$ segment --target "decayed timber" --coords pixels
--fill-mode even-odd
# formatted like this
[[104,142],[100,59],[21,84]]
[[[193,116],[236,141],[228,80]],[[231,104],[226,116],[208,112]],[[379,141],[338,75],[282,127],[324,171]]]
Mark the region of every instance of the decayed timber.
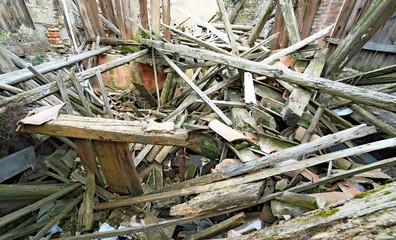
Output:
[[170,142],[175,146],[187,147],[189,143],[186,141],[188,137],[187,131],[183,129],[175,129],[171,131],[159,129],[148,129],[151,123],[135,121],[127,121],[107,119],[65,115],[61,115],[56,119],[41,125],[36,126],[32,125],[21,125],[21,131],[25,132],[45,134],[50,135],[71,137],[83,139],[87,139],[103,141],[128,142],[161,145],[169,145]]
[[205,103],[209,105],[209,106],[227,125],[231,125],[232,121],[214,104],[211,99],[209,99],[201,89],[197,86],[196,86],[194,82],[189,79],[187,75],[174,63],[166,55],[161,52],[160,53],[160,54],[168,63],[182,78],[198,95]]
[[[16,95],[5,99],[0,101],[0,107],[4,107],[6,105],[12,103],[16,104],[20,103],[24,105],[34,102],[52,94],[59,90],[56,82],[52,82],[36,88]],[[140,57],[148,53],[148,49],[147,49],[131,54],[119,59],[97,66],[77,74],[76,73],[76,78],[80,81],[93,77],[96,73],[98,71],[102,73],[115,68]],[[67,88],[73,85],[73,83],[67,79],[64,79]],[[0,108],[0,112],[4,111],[4,109]],[[40,72],[39,68],[35,69]],[[29,73],[34,74],[27,70]],[[105,49],[111,49],[110,48]]]
[[224,233],[241,225],[243,225],[245,217],[245,213],[238,213],[232,217],[217,224],[202,230],[186,239],[191,240],[208,239],[214,237],[215,237],[220,234]]
[[372,194],[368,193],[366,197],[355,199],[348,202],[342,206],[313,212],[297,218],[289,220],[272,227],[266,228],[246,236],[240,239],[264,239],[268,238],[275,239],[350,239],[375,239],[380,236],[385,239],[394,239],[396,236],[394,232],[394,226],[396,223],[394,216],[396,209],[396,183],[391,183],[381,189],[372,191]]
[[361,49],[371,38],[375,33],[389,18],[396,10],[396,1],[392,0],[384,0],[382,1],[376,1],[369,9],[361,18],[350,32],[344,39],[342,42],[331,55],[328,59],[326,64],[325,71],[325,76],[337,75],[346,65]]
[[263,63],[259,63],[232,56],[229,56],[200,49],[196,49],[188,47],[144,39],[142,39],[142,43],[165,50],[179,53],[188,56],[200,59],[204,59],[218,63],[227,65],[266,76],[282,80],[286,82],[292,83],[319,91],[337,96],[357,102],[363,103],[367,105],[374,106],[387,110],[396,111],[396,96],[386,94],[341,83],[318,77],[314,77],[287,69],[280,69]]
[[195,197],[189,201],[175,206],[171,207],[170,211],[170,215],[175,216],[196,216],[210,214],[217,211],[222,211],[231,208],[237,207],[241,205],[249,204],[251,202],[257,201],[261,195],[264,187],[264,182],[256,182],[258,183],[242,184],[237,186],[219,190],[211,192],[203,193]]
[[0,218],[0,227],[2,227],[11,222],[25,215],[38,209],[48,202],[51,202],[69,193],[82,185],[78,183],[63,189],[60,191],[55,193],[28,206],[18,210],[12,213],[7,215]]
[[[79,62],[83,60],[103,53],[111,50],[111,46],[107,46],[99,49],[86,52],[76,55],[69,57],[65,60],[60,61],[51,63],[52,64],[44,63],[34,67],[39,73],[43,74],[65,67]],[[12,85],[26,80],[35,76],[32,72],[27,69],[22,69],[20,70],[0,75],[0,83],[8,84]]]
[[314,152],[333,146],[338,143],[366,136],[376,132],[375,127],[368,127],[364,125],[353,127],[333,134],[324,136],[311,142],[306,143],[277,152],[273,153],[270,155],[262,157],[254,161],[226,169],[219,173],[215,173],[204,175],[199,178],[190,180],[182,183],[175,184],[165,190],[171,189],[173,190],[182,189],[191,186],[201,185],[217,181],[248,172],[266,166],[267,163],[271,163],[275,161],[282,161],[290,159],[296,159],[301,156],[307,154]]
[[[237,208],[233,208],[220,212],[209,215],[206,215],[198,217],[189,217],[174,219],[172,220],[162,221],[157,224],[148,224],[139,228],[140,227],[134,227],[100,233],[87,234],[79,236],[75,236],[63,239],[67,240],[87,240],[95,238],[117,236],[134,233],[140,232],[147,231],[147,229],[157,228],[159,226],[168,226],[186,223],[201,219],[220,215],[244,209],[245,208],[254,206],[258,204],[267,202],[277,197],[281,196],[283,192],[272,193],[274,194],[265,195],[256,202],[252,204],[245,206]],[[384,167],[392,166],[396,164],[396,158],[392,158],[390,159],[383,160],[372,164],[354,169],[343,173],[336,174],[316,180],[302,184],[286,190],[293,192],[299,192],[311,189],[319,185],[340,180],[364,172]]]
[[391,139],[380,141],[340,151],[335,152],[321,156],[311,158],[288,165],[274,168],[261,170],[241,177],[236,177],[210,184],[199,186],[193,186],[189,187],[187,186],[181,189],[145,195],[129,199],[118,200],[111,202],[98,204],[94,207],[97,209],[101,209],[118,207],[133,204],[153,201],[200,193],[204,193],[235,186],[242,184],[246,184],[257,181],[290,171],[300,170],[305,168],[314,166],[322,163],[326,163],[332,160],[357,154],[360,154],[380,149],[392,147],[396,145],[396,139]]
[[279,3],[282,11],[282,15],[286,26],[289,38],[291,43],[294,44],[300,41],[301,41],[300,35],[296,18],[293,7],[292,0],[280,0]]
[[[292,92],[287,101],[283,109],[282,113],[283,121],[284,119],[289,126],[294,126],[302,116],[306,108],[309,103],[311,96],[310,92],[300,87],[296,87]],[[316,77],[320,77],[324,67],[326,55],[326,52],[321,52],[312,60],[310,62],[308,66],[304,72],[304,74],[310,75]]]
[[249,45],[253,44],[257,39],[258,38],[260,33],[264,27],[270,16],[272,12],[273,8],[273,1],[267,1],[266,5],[265,5],[264,9],[261,13],[261,14],[257,20],[257,22],[248,38],[247,43]]

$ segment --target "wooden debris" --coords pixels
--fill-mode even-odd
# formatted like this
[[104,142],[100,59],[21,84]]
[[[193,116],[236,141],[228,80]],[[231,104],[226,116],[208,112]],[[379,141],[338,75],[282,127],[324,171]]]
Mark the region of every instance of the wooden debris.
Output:
[[259,183],[242,184],[235,187],[204,193],[201,194],[189,201],[185,203],[174,206],[171,208],[170,213],[173,216],[194,216],[210,214],[216,211],[220,211],[239,206],[242,204],[248,203],[252,201],[256,201],[260,197],[263,190],[263,182],[257,182]]
[[[127,238],[156,239],[184,238],[194,239],[230,237],[243,238],[249,231],[257,230],[269,238],[267,229],[289,238],[313,228],[335,224],[341,219],[350,218],[351,209],[379,215],[385,207],[393,211],[392,201],[378,203],[367,208],[348,205],[349,209],[338,207],[339,215],[331,209],[318,210],[309,222],[302,215],[310,212],[371,194],[370,189],[381,192],[382,185],[392,181],[394,176],[386,168],[396,164],[392,151],[396,144],[393,122],[396,110],[395,86],[374,86],[394,82],[392,59],[393,48],[386,42],[393,22],[390,16],[396,5],[377,1],[350,1],[342,6],[334,5],[324,11],[319,11],[320,1],[279,0],[274,12],[274,1],[262,2],[255,27],[245,23],[231,25],[242,4],[249,9],[251,2],[240,0],[228,14],[224,1],[216,0],[222,18],[214,16],[208,22],[166,0],[148,2],[144,0],[118,1],[98,0],[68,2],[59,0],[74,53],[65,60],[33,66],[4,48],[0,48],[1,61],[0,90],[0,138],[0,165],[6,158],[3,168],[19,165],[13,170],[3,174],[2,199],[0,203],[0,239],[30,238],[39,240],[56,224],[63,230],[56,237],[64,239],[97,239],[123,235]],[[336,24],[312,29],[314,19],[329,11],[339,14]],[[347,64],[354,67],[378,66],[379,69],[358,72],[343,67]],[[124,54],[115,60],[101,64],[103,52],[109,56]],[[345,107],[355,113],[348,117],[330,107]],[[71,13],[72,8],[84,26],[78,31]],[[31,146],[29,153],[33,160],[20,157],[23,147]],[[57,35],[61,29],[48,27],[48,36]],[[380,114],[372,110],[369,115],[365,106],[382,108]],[[17,142],[15,136],[28,139],[29,145]],[[177,9],[186,19],[169,15]],[[306,222],[295,225],[292,218],[301,218]],[[379,51],[372,64],[371,50]],[[366,120],[375,126],[357,125]],[[23,119],[27,112],[36,108],[49,109],[44,111],[33,110]],[[371,17],[383,14],[377,22]],[[347,31],[351,34],[341,41]],[[327,51],[333,54],[326,60]],[[118,81],[126,81],[125,88]],[[356,85],[374,85],[363,88]],[[331,38],[324,39],[331,32]]]

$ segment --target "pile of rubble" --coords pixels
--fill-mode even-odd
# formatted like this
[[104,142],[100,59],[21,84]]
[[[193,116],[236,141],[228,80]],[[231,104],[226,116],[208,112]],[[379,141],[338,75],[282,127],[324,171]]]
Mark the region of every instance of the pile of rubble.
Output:
[[[292,45],[280,50],[271,50],[271,42],[279,33],[260,39],[260,33],[271,16],[274,7],[269,0],[255,27],[231,26],[222,1],[218,1],[224,24],[211,24],[199,19],[200,31],[190,34],[165,24],[161,26],[171,31],[173,44],[141,28],[142,39],[136,40],[103,39],[105,43],[117,42],[117,47],[103,46],[100,38],[90,44],[91,49],[68,57],[64,60],[33,66],[4,49],[0,51],[4,65],[0,77],[0,108],[3,132],[17,131],[33,141],[36,146],[17,151],[5,148],[0,163],[4,170],[0,177],[1,212],[0,223],[1,239],[15,239],[30,235],[37,240],[45,236],[66,239],[89,239],[122,236],[141,239],[205,239],[213,237],[239,237],[252,231],[264,229],[254,237],[283,237],[282,225],[276,226],[278,222],[295,218],[300,220],[287,235],[352,217],[354,213],[346,206],[338,208],[334,207],[353,198],[381,196],[381,203],[362,206],[359,210],[368,214],[388,208],[394,209],[394,184],[384,185],[393,181],[394,175],[382,171],[395,164],[396,129],[367,110],[367,105],[379,108],[390,116],[396,111],[395,84],[366,88],[346,84],[352,81],[386,76],[396,70],[394,65],[386,68],[328,79],[341,72],[338,62],[345,56],[341,46],[327,58],[327,50],[315,45],[315,41],[329,34],[333,25],[302,40],[292,35],[297,26],[292,19],[284,18]],[[119,77],[110,73],[126,67],[131,87],[122,90],[115,85]],[[302,224],[300,216],[313,211],[317,224]],[[100,54],[119,57],[102,64],[96,63]],[[376,19],[379,9],[367,12],[362,22]],[[42,145],[51,152],[35,155]],[[288,13],[286,1],[281,1],[283,13]],[[355,39],[347,37],[343,46],[348,46]],[[152,77],[151,81],[142,81],[147,73]],[[353,34],[359,35],[359,22]]]

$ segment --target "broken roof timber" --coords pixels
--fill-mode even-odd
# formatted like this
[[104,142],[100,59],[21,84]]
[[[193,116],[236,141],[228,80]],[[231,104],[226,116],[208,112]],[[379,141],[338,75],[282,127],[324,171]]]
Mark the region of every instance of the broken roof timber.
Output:
[[21,131],[26,132],[78,138],[104,141],[127,142],[161,145],[169,145],[170,141],[175,146],[179,146],[186,147],[189,143],[187,140],[188,136],[187,131],[183,129],[157,129],[155,124],[137,121],[127,121],[99,118],[95,118],[75,116],[65,115],[61,115],[56,119],[41,125],[21,125]]
[[357,102],[366,104],[371,106],[375,106],[387,110],[396,111],[396,97],[389,94],[386,94],[341,83],[318,77],[314,77],[291,70],[287,69],[280,69],[270,65],[256,62],[232,56],[216,53],[210,51],[199,49],[195,49],[190,47],[178,45],[145,39],[141,39],[143,43],[149,46],[155,47],[166,51],[177,52],[183,55],[227,65],[266,76],[292,83],[305,87],[327,93]]

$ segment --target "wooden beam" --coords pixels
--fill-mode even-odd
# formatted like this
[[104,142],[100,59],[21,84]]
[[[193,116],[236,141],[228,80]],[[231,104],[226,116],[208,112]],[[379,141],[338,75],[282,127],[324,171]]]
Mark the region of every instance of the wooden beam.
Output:
[[215,105],[199,87],[195,85],[195,83],[191,81],[187,75],[168,57],[163,53],[159,51],[160,54],[168,63],[186,82],[198,95],[205,103],[209,105],[209,106],[227,125],[231,125],[232,121]]
[[392,0],[384,0],[382,1],[376,1],[371,7],[361,18],[350,32],[344,39],[343,41],[329,57],[326,63],[325,72],[325,76],[333,75],[337,75],[371,38],[375,33],[389,18],[396,10],[396,1]]
[[[307,143],[283,150],[247,163],[226,169],[219,173],[214,173],[203,176],[199,178],[187,181],[183,183],[177,184],[161,191],[160,193],[141,196],[132,199],[119,200],[115,202],[103,203],[96,206],[97,209],[122,206],[129,204],[139,203],[156,199],[165,199],[176,194],[183,195],[195,194],[216,189],[232,186],[239,183],[239,184],[248,179],[244,177],[238,178],[233,178],[232,177],[259,169],[263,167],[271,165],[275,163],[294,158],[329,147],[344,141],[368,135],[369,134],[375,132],[375,128],[362,125],[334,134],[328,135]],[[273,169],[268,169],[255,173],[256,175],[250,175],[254,181],[258,180],[255,176],[262,176],[263,171],[267,171],[271,174],[274,174]],[[228,182],[223,181],[216,184],[207,184],[217,181],[223,180],[229,178]],[[308,166],[299,166],[299,168],[304,168]]]
[[238,48],[238,44],[236,43],[234,35],[232,30],[230,21],[226,10],[225,5],[223,0],[217,0],[217,3],[221,13],[225,27],[225,29],[229,39],[233,54],[238,56],[239,54]]
[[38,209],[47,203],[51,202],[69,193],[77,188],[81,186],[81,185],[82,184],[78,183],[66,188],[65,188],[60,191],[55,193],[28,206],[18,210],[12,213],[7,215],[0,218],[0,227],[2,227],[9,223],[10,223],[15,220]]
[[279,2],[282,12],[283,17],[291,44],[294,44],[300,41],[301,41],[299,30],[295,14],[294,12],[292,0],[279,0]]
[[[96,50],[92,50],[68,57],[64,60],[60,60],[52,63],[51,64],[45,63],[35,66],[35,70],[40,73],[43,74],[65,67],[75,64],[86,59],[94,56],[99,55],[108,51],[111,50],[111,46],[107,46]],[[0,83],[12,85],[16,84],[29,79],[35,77],[34,73],[27,69],[19,70],[0,75]]]
[[289,69],[281,69],[265,64],[251,61],[233,56],[229,56],[200,49],[191,48],[186,46],[177,45],[144,39],[142,39],[142,43],[161,49],[179,53],[188,56],[211,61],[218,63],[227,65],[263,75],[299,85],[300,86],[309,88],[337,96],[357,102],[363,103],[367,105],[374,106],[387,110],[396,111],[396,96],[386,94],[341,83],[318,77],[313,77],[305,74],[299,73]]
[[[292,92],[285,104],[285,105],[282,111],[282,117],[290,127],[296,125],[299,120],[302,116],[305,110],[309,103],[311,96],[310,92],[300,87],[296,87]],[[312,60],[310,62],[308,66],[304,72],[304,74],[310,75],[314,77],[320,77],[324,67],[326,55],[327,55],[327,51],[318,53],[316,57]]]
[[160,34],[160,8],[161,10],[160,4],[161,4],[160,0],[150,0],[151,6],[150,11],[151,15],[150,18],[151,28],[151,32],[155,34],[158,37],[162,36]]
[[239,226],[244,224],[245,214],[241,212],[219,223],[204,229],[193,235],[186,238],[188,240],[192,240],[209,239],[215,237],[219,235],[235,228]]
[[[18,103],[20,102],[24,104],[28,104],[43,98],[52,94],[58,91],[57,82],[52,82],[45,85],[40,86],[36,88],[16,95],[0,101],[0,107],[4,106],[11,103]],[[140,57],[148,53],[148,49],[147,49],[128,55],[124,57],[92,68],[77,74],[76,76],[78,80],[83,80],[88,79],[94,76],[97,71],[104,72],[110,70]],[[67,81],[66,87],[69,87],[73,85],[72,81]],[[4,111],[4,109],[0,108],[0,112]],[[40,69],[35,69],[38,71]]]
[[232,11],[229,15],[229,20],[231,24],[235,19],[236,16],[239,11],[243,6],[245,4],[246,0],[239,0],[235,5]]
[[147,0],[139,0],[139,5],[141,21],[141,24],[144,29],[148,29],[148,17],[147,4]]
[[[63,238],[63,240],[88,240],[96,238],[101,238],[125,235],[140,232],[144,232],[149,229],[168,226],[176,225],[190,222],[201,219],[220,215],[240,210],[257,205],[258,204],[267,202],[280,196],[284,193],[282,192],[277,192],[272,194],[262,196],[257,202],[246,205],[242,207],[236,208],[231,208],[214,214],[197,217],[191,217],[179,218],[170,220],[162,221],[157,224],[148,224],[139,228],[135,227],[99,233],[88,234],[77,236]],[[295,192],[299,192],[304,191],[329,182],[333,182],[342,179],[364,172],[384,167],[392,166],[396,164],[396,158],[393,158],[384,160],[365,166],[361,167],[342,173],[335,174],[328,177],[321,178],[321,179],[299,185],[286,190],[287,191]]]
[[[366,50],[382,52],[386,53],[390,53],[395,54],[396,52],[396,46],[394,45],[388,44],[384,44],[372,42],[368,42],[361,48],[365,50]],[[342,39],[330,38],[325,38],[326,42],[337,45],[341,44],[343,41]]]
[[175,146],[179,146],[186,147],[190,143],[186,142],[188,136],[187,131],[183,129],[176,129],[172,131],[156,129],[155,125],[152,129],[150,123],[137,121],[125,121],[100,118],[93,118],[77,116],[61,115],[56,119],[48,122],[42,125],[21,125],[21,131],[23,132],[38,133],[50,135],[73,137],[83,139],[88,139],[104,141],[129,142],[159,145],[169,145],[170,142]]
[[251,32],[247,41],[247,44],[250,45],[254,43],[258,38],[260,33],[269,19],[273,9],[273,1],[267,1],[267,2],[258,19],[256,24]]
[[[163,9],[162,15],[163,23],[170,26],[171,24],[171,4],[170,0],[162,0],[162,11]],[[170,33],[169,29],[165,28],[164,30],[163,28],[164,37],[166,40],[170,42],[171,38],[171,31]]]

